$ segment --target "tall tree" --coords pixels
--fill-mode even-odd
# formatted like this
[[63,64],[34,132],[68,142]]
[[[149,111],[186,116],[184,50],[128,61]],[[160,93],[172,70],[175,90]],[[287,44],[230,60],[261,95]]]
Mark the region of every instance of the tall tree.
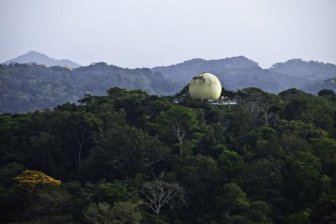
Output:
[[167,142],[177,142],[179,149],[179,153],[182,158],[184,143],[186,138],[192,138],[196,130],[200,128],[200,124],[197,118],[197,114],[194,110],[180,106],[174,105],[169,110],[161,112],[160,115],[157,116],[154,124],[157,132],[162,140]]

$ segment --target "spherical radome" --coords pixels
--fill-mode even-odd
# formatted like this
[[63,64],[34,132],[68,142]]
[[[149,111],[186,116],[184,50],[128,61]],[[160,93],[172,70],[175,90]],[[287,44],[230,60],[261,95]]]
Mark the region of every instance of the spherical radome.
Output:
[[220,96],[222,89],[222,87],[219,79],[214,75],[213,74],[204,72],[205,73],[201,73],[193,78],[190,83],[189,86],[189,91],[190,95],[193,99],[208,100],[217,100]]

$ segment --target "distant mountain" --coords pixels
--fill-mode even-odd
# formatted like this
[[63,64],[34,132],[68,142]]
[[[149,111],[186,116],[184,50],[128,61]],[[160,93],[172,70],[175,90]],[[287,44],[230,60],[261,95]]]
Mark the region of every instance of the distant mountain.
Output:
[[[234,90],[252,87],[256,87],[268,92],[277,93],[290,88],[295,88],[316,94],[322,89],[330,89],[335,90],[336,65],[311,61],[307,62],[300,59],[293,59],[286,62],[278,63],[267,69],[261,68],[257,63],[242,56],[216,60],[194,59],[170,66],[161,66],[150,69],[146,68],[138,69],[128,69],[102,63],[95,63],[87,66],[70,69],[70,65],[50,66],[52,62],[61,62],[36,52],[31,52],[14,60],[9,61],[4,64],[0,64],[0,113],[9,112],[15,113],[31,111],[36,109],[51,108],[59,104],[67,102],[74,102],[83,97],[86,92],[96,95],[104,95],[109,88],[114,87],[129,89],[141,89],[151,94],[162,95],[171,95],[181,90],[197,74],[205,71],[213,73],[220,79],[223,87],[228,90]],[[35,63],[19,64],[27,61]],[[37,64],[43,64],[49,67]]]
[[336,65],[328,63],[324,63],[315,61],[304,61],[301,59],[293,59],[287,61],[283,63],[277,63],[272,66],[269,70],[275,72],[290,75],[288,76],[294,77],[301,78],[305,84],[309,84],[317,82],[323,80],[331,78],[336,77]]
[[48,67],[53,66],[59,66],[64,67],[75,68],[80,67],[80,65],[72,61],[65,59],[61,59],[59,60],[51,58],[44,54],[34,51],[29,51],[29,52],[23,55],[17,57],[13,59],[6,61],[5,64],[17,63],[21,64],[30,63],[35,63],[40,65],[44,65]]
[[167,78],[187,84],[192,78],[192,77],[201,72],[206,71],[211,72],[218,76],[221,81],[225,89],[235,90],[250,87],[257,87],[269,92],[279,92],[285,89],[291,88],[299,85],[300,79],[283,74],[276,73],[268,70],[262,69],[257,63],[242,56],[235,57],[216,60],[194,59],[174,65],[157,67],[153,68],[152,71],[159,72],[166,78]]
[[293,59],[283,63],[274,64],[270,69],[263,69],[255,62],[243,56],[215,60],[193,59],[175,65],[156,67],[152,68],[152,71],[159,72],[166,78],[186,84],[197,74],[206,71],[211,72],[217,75],[221,81],[224,88],[231,90],[235,90],[250,87],[257,87],[265,91],[276,93],[291,88],[295,88],[302,89],[306,86],[325,79],[336,77],[336,65],[312,61],[307,62],[300,59]]
[[258,64],[242,56],[238,56],[240,57],[235,57],[223,59],[215,60],[207,60],[198,58],[189,60],[175,65],[165,66],[156,67],[152,68],[153,71],[162,73],[165,78],[169,78],[177,81],[188,82],[192,79],[192,77],[199,73],[206,71],[211,72],[211,71],[217,73],[225,71],[246,69],[252,69],[259,68]]
[[175,83],[166,79],[159,73],[154,73],[149,69],[126,69],[104,63],[96,63],[89,66],[81,67],[72,70],[68,68],[57,66],[48,67],[35,64],[0,64],[0,113],[16,113],[33,111],[38,109],[51,108],[67,102],[77,102],[77,100],[83,98],[85,94],[101,95],[105,95],[107,90],[113,87],[118,87],[128,89],[141,89],[155,95],[170,95],[179,91],[181,87]]
[[336,91],[336,76],[335,78],[331,78],[326,80],[320,81],[310,84],[307,85],[303,87],[303,90],[307,92],[314,93],[312,94],[317,94],[320,90],[325,89],[329,89],[334,91],[335,93]]

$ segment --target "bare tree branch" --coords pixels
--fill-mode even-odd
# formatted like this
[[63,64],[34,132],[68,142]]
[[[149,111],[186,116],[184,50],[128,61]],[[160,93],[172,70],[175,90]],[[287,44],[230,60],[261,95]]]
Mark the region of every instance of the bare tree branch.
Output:
[[149,202],[151,208],[154,213],[158,215],[163,207],[164,207],[168,204],[172,209],[174,207],[173,206],[172,202],[177,200],[184,201],[183,196],[184,196],[184,192],[182,187],[181,187],[176,183],[169,183],[162,181],[161,177],[158,179],[154,179],[156,180],[152,182],[148,182],[144,183],[142,192],[145,197]]

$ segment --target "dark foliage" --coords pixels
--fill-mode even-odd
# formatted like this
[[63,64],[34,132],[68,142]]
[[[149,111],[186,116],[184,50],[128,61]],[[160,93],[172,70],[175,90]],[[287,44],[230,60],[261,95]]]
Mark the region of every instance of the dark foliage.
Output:
[[[336,223],[336,105],[333,92],[323,90],[318,97],[294,89],[284,91],[278,95],[268,94],[256,88],[244,89],[237,92],[225,92],[239,101],[237,106],[217,106],[191,100],[185,90],[173,97],[152,96],[143,91],[111,88],[105,96],[86,95],[78,104],[63,104],[50,111],[36,112],[24,114],[0,114],[0,214],[0,222],[5,223],[177,223],[193,224],[246,223]],[[16,185],[14,178],[25,170],[37,170],[63,182],[59,187],[43,186],[31,189]],[[73,78],[69,71],[61,70],[63,79]],[[80,68],[83,76],[90,74],[90,68]],[[154,195],[162,195],[167,202],[160,201]],[[107,69],[118,69],[103,65],[95,65]],[[180,98],[179,104],[172,103],[174,98]],[[159,210],[155,205],[156,201],[160,202]],[[151,195],[150,200],[146,196]]]

